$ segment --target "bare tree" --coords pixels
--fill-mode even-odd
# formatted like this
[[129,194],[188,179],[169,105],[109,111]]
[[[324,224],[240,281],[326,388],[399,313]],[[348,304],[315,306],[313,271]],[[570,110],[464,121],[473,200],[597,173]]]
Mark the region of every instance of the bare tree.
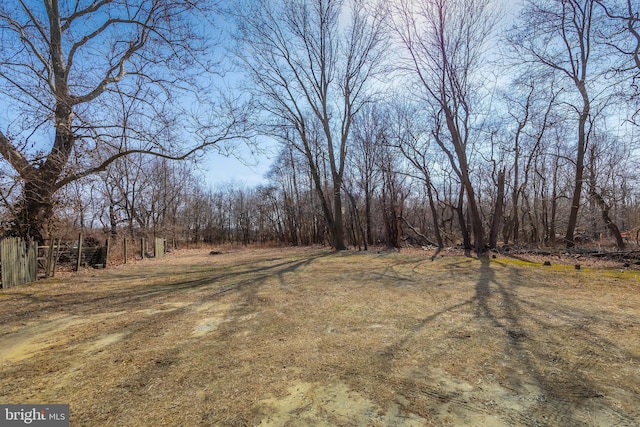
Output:
[[[194,13],[205,11],[206,3],[183,0],[121,0],[71,1],[45,0],[39,3],[11,0],[0,3],[0,97],[12,109],[0,121],[0,154],[15,172],[15,179],[22,183],[22,196],[13,219],[14,232],[41,240],[53,212],[55,193],[70,182],[103,170],[116,159],[134,152],[155,153],[174,158],[184,158],[197,148],[181,144],[186,140],[171,129],[179,122],[180,97],[187,89],[196,94],[197,75],[211,70],[207,55],[207,34],[195,34]],[[203,147],[226,139],[235,120],[226,121],[197,142],[197,147]],[[136,113],[139,122],[127,129],[131,137],[126,142],[122,139],[123,119],[131,110]]]
[[640,2],[633,0],[596,0],[596,2],[605,13],[608,21],[600,31],[604,40],[604,44],[610,48],[607,54],[610,65],[614,72],[614,77],[621,79],[617,95],[621,100],[621,105],[627,106],[622,114],[635,126],[639,126],[640,103]]
[[370,105],[363,109],[354,122],[354,130],[351,140],[351,154],[350,158],[351,170],[356,185],[362,193],[364,200],[364,212],[366,241],[368,245],[373,245],[373,217],[372,212],[374,195],[380,184],[381,179],[378,165],[384,142],[386,119],[381,108],[375,105]]
[[403,224],[404,212],[406,200],[409,194],[408,181],[406,174],[399,174],[401,156],[393,146],[387,142],[389,138],[385,138],[384,144],[381,148],[377,162],[377,165],[381,172],[382,182],[380,194],[380,200],[382,208],[382,218],[384,226],[386,245],[395,248],[400,248],[403,235]]
[[527,62],[537,65],[558,76],[560,81],[564,81],[565,95],[559,100],[569,106],[568,110],[576,114],[575,170],[573,184],[573,192],[565,239],[567,246],[573,246],[585,175],[585,155],[587,150],[590,114],[597,95],[604,92],[602,86],[598,87],[598,78],[603,75],[603,68],[598,66],[598,56],[597,29],[601,20],[594,0],[529,0],[521,12],[520,26],[514,28],[510,36],[511,43],[520,58]]
[[[607,16],[614,21],[613,32],[606,35],[614,39],[606,43],[624,56],[632,61],[631,67],[636,67],[636,77],[638,76],[637,71],[640,70],[640,5],[637,1],[629,0],[596,0],[596,3],[600,5],[604,10]],[[628,68],[629,66],[622,66],[622,69]]]
[[540,88],[535,78],[526,73],[523,77],[514,80],[507,88],[508,92],[503,95],[506,103],[508,116],[507,123],[511,123],[513,128],[508,130],[507,138],[509,142],[504,150],[510,163],[507,173],[511,186],[510,211],[506,216],[506,221],[503,233],[505,244],[512,238],[514,243],[520,243],[521,213],[521,200],[525,197],[525,193],[530,190],[530,186],[535,174],[534,167],[538,158],[548,143],[549,135],[558,118],[554,117],[557,94],[553,86]]
[[472,141],[474,109],[474,92],[480,89],[478,77],[486,47],[485,43],[495,24],[494,13],[489,0],[450,1],[446,0],[414,1],[399,0],[394,3],[394,27],[406,55],[405,67],[417,78],[419,86],[429,103],[434,104],[437,114],[433,134],[434,140],[446,154],[454,171],[461,181],[469,209],[475,249],[478,254],[485,251],[485,231],[471,176],[470,152]]
[[424,185],[432,218],[432,225],[437,246],[440,250],[445,246],[440,230],[436,196],[437,192],[432,177],[432,170],[436,162],[431,144],[433,140],[429,127],[425,124],[424,113],[409,103],[396,103],[392,110],[393,117],[391,121],[390,142],[409,163],[411,170],[403,172]]
[[617,248],[622,249],[626,246],[615,217],[616,209],[620,197],[617,193],[618,182],[623,182],[628,179],[632,173],[629,166],[630,159],[629,154],[631,150],[628,144],[606,133],[602,132],[593,136],[594,143],[589,145],[588,156],[588,193],[591,199],[600,210],[600,216],[610,235],[614,237]]
[[[238,22],[237,39],[239,43],[237,55],[251,77],[253,85],[249,88],[256,96],[265,115],[261,120],[264,132],[284,139],[295,147],[307,160],[334,246],[338,250],[345,249],[342,198],[342,186],[348,140],[354,116],[370,98],[369,84],[378,71],[383,56],[384,38],[380,9],[368,10],[360,0],[346,2],[339,0],[289,0],[273,1],[259,0],[236,3]],[[321,167],[315,154],[319,146],[329,164],[330,195],[325,194]]]

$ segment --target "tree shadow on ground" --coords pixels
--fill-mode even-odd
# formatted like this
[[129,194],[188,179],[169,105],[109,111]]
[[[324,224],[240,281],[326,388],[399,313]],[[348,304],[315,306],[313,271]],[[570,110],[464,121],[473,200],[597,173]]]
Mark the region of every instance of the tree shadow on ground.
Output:
[[[382,356],[381,372],[392,372],[394,361],[401,356],[406,345],[431,328],[437,328],[440,320],[449,315],[456,315],[461,309],[473,311],[473,320],[467,327],[482,336],[477,339],[490,341],[495,353],[492,359],[486,362],[488,371],[507,373],[499,382],[500,387],[517,401],[527,402],[518,408],[494,406],[490,408],[470,402],[459,394],[425,384],[415,385],[424,396],[443,403],[455,401],[460,407],[498,417],[508,425],[590,426],[603,422],[613,425],[633,425],[638,422],[638,413],[621,409],[615,399],[607,396],[606,384],[593,378],[603,351],[618,355],[618,360],[639,364],[638,356],[627,352],[601,332],[588,327],[598,321],[591,307],[576,307],[556,301],[543,303],[535,300],[534,296],[520,291],[529,286],[538,287],[530,278],[519,277],[518,268],[509,268],[498,277],[488,257],[481,257],[473,297],[448,306],[417,321],[409,333],[387,346]],[[563,325],[552,324],[548,316],[558,319]],[[466,332],[459,337],[473,338]],[[455,345],[464,345],[460,339]]]
[[[36,290],[19,294],[26,301],[21,304],[19,313],[7,316],[12,322],[32,322],[34,314],[40,316],[36,323],[40,327],[50,319],[85,318],[96,326],[92,334],[83,334],[64,341],[73,348],[88,348],[101,337],[118,335],[124,338],[117,340],[135,347],[138,336],[152,337],[169,331],[158,331],[158,325],[174,325],[187,333],[182,339],[188,339],[194,325],[185,323],[185,319],[199,320],[216,314],[227,322],[229,331],[234,329],[234,323],[240,322],[243,315],[260,308],[262,302],[258,292],[268,281],[276,277],[295,272],[299,269],[332,254],[322,252],[291,259],[287,256],[257,259],[238,268],[231,260],[232,268],[223,269],[196,279],[186,280],[171,280],[170,276],[165,283],[127,286],[121,289],[108,288],[103,291],[63,293],[57,294],[43,302]],[[123,386],[109,391],[112,402],[120,401],[117,393],[143,393],[151,378],[156,378],[171,368],[175,361],[186,359],[180,340],[168,340],[166,347],[154,350],[153,360],[144,364],[131,376],[122,379]],[[9,378],[20,376],[20,372],[37,370],[37,366],[41,363],[39,355],[35,355],[5,368],[2,373]],[[74,354],[62,351],[55,342],[47,351],[61,351],[57,363],[64,365]],[[163,304],[169,304],[185,300],[185,304],[161,309]],[[67,333],[65,329],[51,331],[51,337]],[[137,349],[134,357],[140,357],[145,349]],[[227,296],[234,297],[218,305]],[[130,356],[124,354],[117,357],[125,359]],[[124,320],[118,320],[121,313]]]
[[[271,277],[293,272],[321,258],[331,256],[331,252],[311,254],[299,259],[289,259],[285,256],[254,260],[241,263],[233,263],[232,267],[211,274],[201,271],[195,274],[201,277],[188,280],[178,280],[171,278],[178,273],[159,272],[143,275],[147,279],[161,281],[156,284],[125,286],[121,288],[110,287],[102,292],[99,287],[100,281],[112,283],[108,275],[100,276],[95,288],[90,291],[80,291],[58,292],[53,295],[43,297],[41,292],[37,289],[31,292],[23,288],[14,296],[21,301],[12,311],[3,310],[0,314],[0,322],[25,320],[35,315],[60,311],[75,315],[94,314],[97,306],[113,312],[116,308],[126,310],[147,306],[155,299],[179,296],[182,292],[191,292],[202,291],[202,301],[210,301],[228,294],[240,291],[247,288],[259,286],[263,281]],[[129,273],[123,278],[118,279],[123,281],[135,279],[135,273]],[[179,272],[179,277],[188,276],[192,274]],[[255,266],[256,262],[267,265]]]
[[[511,268],[507,281],[498,279],[488,258],[481,258],[480,276],[477,282],[475,298],[477,305],[475,318],[478,322],[487,324],[487,331],[500,338],[503,346],[502,354],[496,354],[496,360],[508,355],[512,369],[526,374],[508,380],[508,387],[516,394],[528,394],[532,388],[539,390],[535,397],[539,404],[531,406],[525,414],[526,418],[555,425],[589,426],[588,411],[595,410],[606,411],[610,420],[623,423],[633,421],[629,415],[604,400],[606,391],[588,376],[592,363],[587,361],[585,365],[563,359],[557,354],[565,347],[568,352],[583,352],[588,348],[593,359],[597,358],[604,341],[609,351],[622,351],[611,340],[584,327],[583,321],[593,316],[591,312],[577,312],[575,308],[570,308],[557,303],[553,309],[553,317],[564,316],[568,323],[565,327],[572,330],[567,334],[555,334],[552,325],[544,319],[543,313],[552,309],[549,305],[533,311],[530,302],[519,294],[518,288],[525,285],[516,268]],[[584,355],[577,358],[582,361]]]
[[[591,362],[605,351],[618,353],[620,358],[639,365],[638,357],[625,351],[605,335],[591,327],[597,320],[591,307],[577,307],[558,301],[538,301],[525,290],[534,285],[519,275],[517,267],[497,272],[488,259],[472,260],[449,262],[452,284],[457,275],[465,283],[474,278],[470,289],[465,290],[456,285],[448,285],[447,293],[465,292],[458,300],[438,302],[440,308],[421,318],[409,318],[412,324],[400,338],[393,336],[392,341],[372,349],[368,359],[353,357],[349,361],[322,371],[346,378],[360,371],[347,365],[352,361],[371,360],[379,362],[374,366],[376,387],[402,387],[415,402],[431,401],[435,406],[447,404],[499,418],[507,425],[598,425],[585,420],[584,414],[589,411],[605,412],[611,425],[635,425],[638,415],[618,408],[615,400],[607,398],[607,390],[590,375],[595,365]],[[260,291],[269,283],[277,283],[286,291],[296,287],[286,276],[335,253],[324,252],[302,255],[293,259],[286,255],[244,261],[239,269],[232,263],[211,273],[203,272],[186,280],[169,280],[170,275],[164,275],[165,283],[141,285],[101,293],[92,292],[56,295],[51,301],[42,301],[34,292],[30,306],[45,307],[51,316],[62,312],[80,316],[120,310],[138,310],[169,301],[180,301],[184,294],[189,305],[141,317],[128,327],[130,337],[158,333],[156,323],[176,325],[189,336],[191,324],[185,321],[198,304],[218,306],[220,300],[220,316],[229,320],[216,339],[200,344],[208,350],[217,345],[222,353],[230,351],[224,334],[237,334],[243,330],[242,317],[261,310],[267,304],[271,304]],[[529,398],[529,405],[516,408],[470,401],[467,395],[408,377],[398,377],[395,372],[395,361],[404,357],[411,341],[423,339],[431,329],[448,329],[444,321],[459,315],[470,315],[462,333],[447,344],[463,347],[472,341],[490,340],[493,353],[487,360],[486,368],[498,371],[500,363],[506,363],[508,370],[520,374],[495,381],[506,393]],[[165,375],[175,361],[188,359],[178,339],[154,354],[154,358],[123,384],[128,394],[144,394],[150,378]],[[387,287],[389,281],[413,278],[402,270],[382,266],[379,277],[368,273],[366,277],[378,280],[378,285]],[[424,371],[448,362],[445,350],[427,353],[444,360],[421,359],[416,369]],[[574,348],[581,352],[580,357],[569,360],[565,353]],[[111,401],[118,401],[121,389],[109,390]],[[269,348],[279,351],[288,346],[285,341]],[[17,365],[13,376],[18,377],[25,366]],[[290,329],[275,334],[280,337],[290,334]],[[347,344],[336,352],[343,357]],[[113,324],[107,332],[114,332],[120,326]],[[288,327],[295,319],[279,324]],[[424,279],[425,286],[438,286]],[[30,312],[28,307],[20,314],[25,316]],[[362,350],[350,348],[350,355]],[[410,272],[421,273],[416,265]],[[415,413],[429,412],[423,407]]]

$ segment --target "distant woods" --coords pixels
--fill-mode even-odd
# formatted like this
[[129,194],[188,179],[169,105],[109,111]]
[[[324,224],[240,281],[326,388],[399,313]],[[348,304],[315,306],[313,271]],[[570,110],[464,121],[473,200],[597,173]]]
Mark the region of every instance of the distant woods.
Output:
[[[622,249],[640,228],[638,188],[640,10],[637,2],[594,0],[526,0],[520,9],[502,10],[493,0],[344,0],[237,0],[226,10],[193,7],[191,2],[142,1],[132,10],[113,0],[71,7],[55,0],[40,8],[0,6],[2,39],[16,38],[17,52],[6,42],[0,48],[2,98],[16,108],[0,117],[2,219],[7,233],[47,239],[55,230],[97,229],[116,236],[156,235],[191,242],[275,243],[290,245],[326,244],[340,250],[347,248],[460,245],[478,253],[503,245],[579,245],[587,241],[607,241]],[[267,138],[278,143],[278,151],[263,184],[252,188],[235,182],[209,189],[189,161],[174,161],[230,143],[260,144]],[[225,33],[212,50],[213,30],[198,33],[189,24],[197,13],[207,15],[206,26],[225,13]],[[234,89],[214,93],[205,89],[228,70],[234,70]],[[100,62],[81,55],[85,47],[111,40]],[[201,60],[225,47],[225,60]],[[90,15],[112,17],[102,26]]]

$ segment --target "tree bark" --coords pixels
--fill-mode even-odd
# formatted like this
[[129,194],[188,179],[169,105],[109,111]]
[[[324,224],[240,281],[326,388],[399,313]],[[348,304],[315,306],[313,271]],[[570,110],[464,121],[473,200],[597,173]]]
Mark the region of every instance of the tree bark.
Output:
[[344,232],[344,224],[342,208],[342,202],[341,191],[339,187],[334,188],[334,218],[332,234],[333,234],[333,243],[335,250],[339,251],[347,249],[344,239],[345,239]]
[[497,239],[500,228],[503,222],[505,183],[505,171],[501,170],[498,174],[497,187],[497,192],[491,228],[490,232],[489,247],[493,249],[497,248]]
[[444,248],[444,245],[442,235],[440,229],[437,209],[434,198],[430,179],[426,185],[430,208],[432,215],[434,230],[435,235],[438,248],[440,249]]
[[602,218],[606,226],[610,232],[614,237],[616,241],[616,246],[620,249],[625,249],[625,243],[618,226],[612,221],[609,215],[610,207],[606,203],[601,195],[592,189],[591,194],[600,208]]
[[578,214],[581,203],[582,192],[584,176],[586,145],[586,124],[589,116],[590,106],[588,97],[584,85],[584,80],[578,84],[583,100],[583,105],[578,124],[578,134],[575,176],[575,184],[572,198],[570,211],[565,238],[566,246],[570,248],[575,246],[575,231],[577,224]]
[[31,179],[24,182],[23,198],[19,209],[14,221],[13,234],[30,238],[42,245],[47,237],[47,225],[53,217],[54,206],[53,199],[54,191],[44,182],[38,179]]
[[459,176],[467,196],[467,201],[470,212],[470,216],[472,230],[474,237],[474,249],[478,255],[486,252],[486,248],[485,235],[479,208],[478,207],[474,188],[470,177],[468,161],[464,143],[455,123],[453,112],[445,105],[444,110],[446,118],[447,127],[449,131],[459,165]]
[[469,252],[472,248],[471,242],[464,212],[464,197],[465,189],[462,185],[459,192],[458,203],[456,207],[456,211],[462,236],[463,241],[463,245],[465,252]]

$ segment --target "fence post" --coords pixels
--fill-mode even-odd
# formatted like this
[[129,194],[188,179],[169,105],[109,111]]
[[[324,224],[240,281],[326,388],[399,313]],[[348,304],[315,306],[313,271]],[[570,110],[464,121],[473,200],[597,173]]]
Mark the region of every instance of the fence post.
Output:
[[160,258],[164,255],[165,251],[164,244],[164,239],[158,238],[156,237],[154,240],[154,254],[155,258]]
[[38,266],[38,259],[37,261],[38,253],[38,244],[32,240],[29,243],[28,247],[29,248],[25,247],[26,253],[26,261],[25,282],[23,283],[28,283],[37,280]]
[[56,252],[54,257],[53,262],[51,277],[55,277],[56,268],[57,264],[57,261],[59,257],[61,241],[59,237],[57,240]]
[[141,238],[141,257],[144,261],[145,256],[145,237]]
[[53,267],[53,261],[54,253],[55,239],[51,238],[50,239],[49,248],[47,255],[47,261],[46,266],[45,277],[50,277]]
[[77,257],[76,271],[79,271],[80,269],[82,257],[82,233],[80,232],[78,236],[78,240]]
[[123,244],[124,260],[123,264],[127,264],[127,239],[126,236],[123,240]]
[[108,237],[105,242],[105,255],[104,268],[107,268],[109,258],[110,244],[110,240]]
[[16,264],[16,259],[13,248],[17,245],[17,238],[5,238],[0,242],[1,246],[0,253],[1,260],[0,261],[2,269],[2,282],[3,288],[8,289],[14,285],[14,272]]

